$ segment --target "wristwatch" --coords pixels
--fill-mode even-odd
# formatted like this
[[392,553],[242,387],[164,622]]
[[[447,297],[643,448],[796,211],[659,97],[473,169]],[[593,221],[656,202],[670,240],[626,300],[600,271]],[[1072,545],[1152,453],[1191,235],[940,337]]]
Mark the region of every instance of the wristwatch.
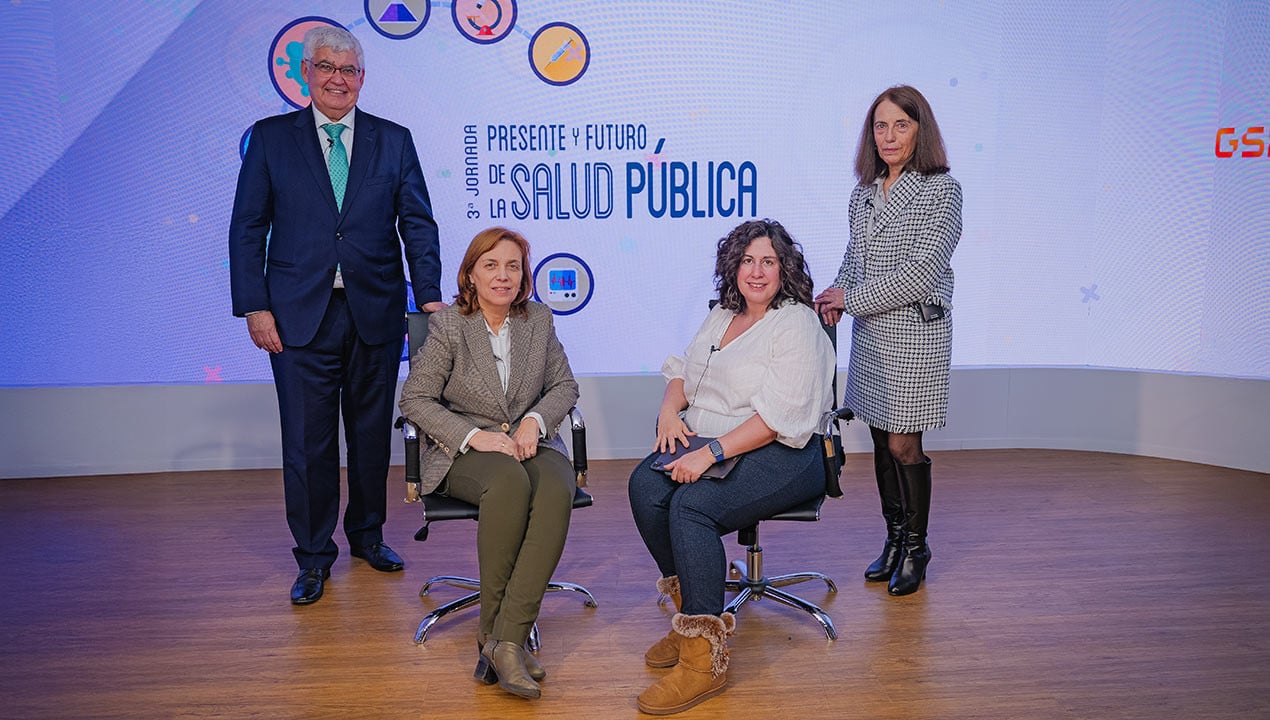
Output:
[[725,458],[725,453],[719,440],[715,439],[710,442],[707,446],[708,449],[712,454],[716,462],[722,462]]

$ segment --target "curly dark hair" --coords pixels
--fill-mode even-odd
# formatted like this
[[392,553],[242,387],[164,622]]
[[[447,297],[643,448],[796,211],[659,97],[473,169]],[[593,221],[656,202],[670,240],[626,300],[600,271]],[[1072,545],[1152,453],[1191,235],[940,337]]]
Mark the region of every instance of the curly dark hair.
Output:
[[734,312],[745,310],[746,302],[737,284],[737,274],[747,249],[754,240],[765,237],[769,239],[780,263],[780,286],[769,307],[776,308],[789,298],[810,307],[812,298],[812,283],[801,247],[778,221],[768,219],[744,222],[718,241],[715,274],[715,285],[719,295],[718,304]]

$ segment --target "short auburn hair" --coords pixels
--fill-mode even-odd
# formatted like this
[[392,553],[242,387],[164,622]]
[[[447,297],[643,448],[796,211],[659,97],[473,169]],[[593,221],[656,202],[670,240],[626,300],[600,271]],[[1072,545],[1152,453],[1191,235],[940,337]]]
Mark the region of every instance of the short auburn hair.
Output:
[[519,291],[509,311],[519,317],[527,317],[527,303],[532,294],[532,279],[529,264],[530,246],[526,239],[515,231],[502,227],[491,227],[477,233],[468,246],[457,274],[458,293],[454,296],[455,302],[463,315],[470,315],[480,309],[479,301],[474,284],[470,282],[469,277],[480,257],[493,249],[500,241],[511,241],[519,247],[521,254],[522,277]]
[[925,175],[947,173],[949,169],[943,140],[931,106],[919,91],[909,85],[897,85],[882,92],[871,104],[866,115],[860,137],[855,166],[855,173],[860,184],[868,185],[890,170],[879,154],[873,132],[874,115],[881,102],[890,101],[896,105],[917,124],[916,148],[904,168]]

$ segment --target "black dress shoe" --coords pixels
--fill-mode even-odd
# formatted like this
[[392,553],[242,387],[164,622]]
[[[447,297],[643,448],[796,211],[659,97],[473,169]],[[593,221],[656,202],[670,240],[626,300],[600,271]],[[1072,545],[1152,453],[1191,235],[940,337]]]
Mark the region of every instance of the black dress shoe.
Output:
[[295,605],[306,605],[314,603],[322,597],[324,589],[324,581],[330,577],[329,569],[317,568],[301,570],[291,589],[291,603]]
[[388,546],[382,542],[367,546],[350,546],[350,552],[353,556],[366,560],[374,569],[384,572],[393,572],[402,570],[404,566],[403,560]]

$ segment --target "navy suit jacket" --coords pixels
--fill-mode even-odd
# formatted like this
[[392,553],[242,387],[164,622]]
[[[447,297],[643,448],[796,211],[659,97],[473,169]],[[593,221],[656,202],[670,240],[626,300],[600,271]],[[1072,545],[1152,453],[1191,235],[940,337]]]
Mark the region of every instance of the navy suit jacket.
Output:
[[417,306],[440,300],[440,262],[437,227],[414,143],[409,129],[357,109],[355,123],[355,136],[342,212],[338,209],[315,125],[314,111],[310,108],[261,120],[254,125],[239,176],[229,231],[230,272],[233,313],[237,316],[264,309],[273,312],[282,343],[303,347],[313,339],[330,300],[337,263],[341,271],[348,303],[360,338],[370,344],[382,344],[403,337],[406,290],[401,248],[403,243]]

